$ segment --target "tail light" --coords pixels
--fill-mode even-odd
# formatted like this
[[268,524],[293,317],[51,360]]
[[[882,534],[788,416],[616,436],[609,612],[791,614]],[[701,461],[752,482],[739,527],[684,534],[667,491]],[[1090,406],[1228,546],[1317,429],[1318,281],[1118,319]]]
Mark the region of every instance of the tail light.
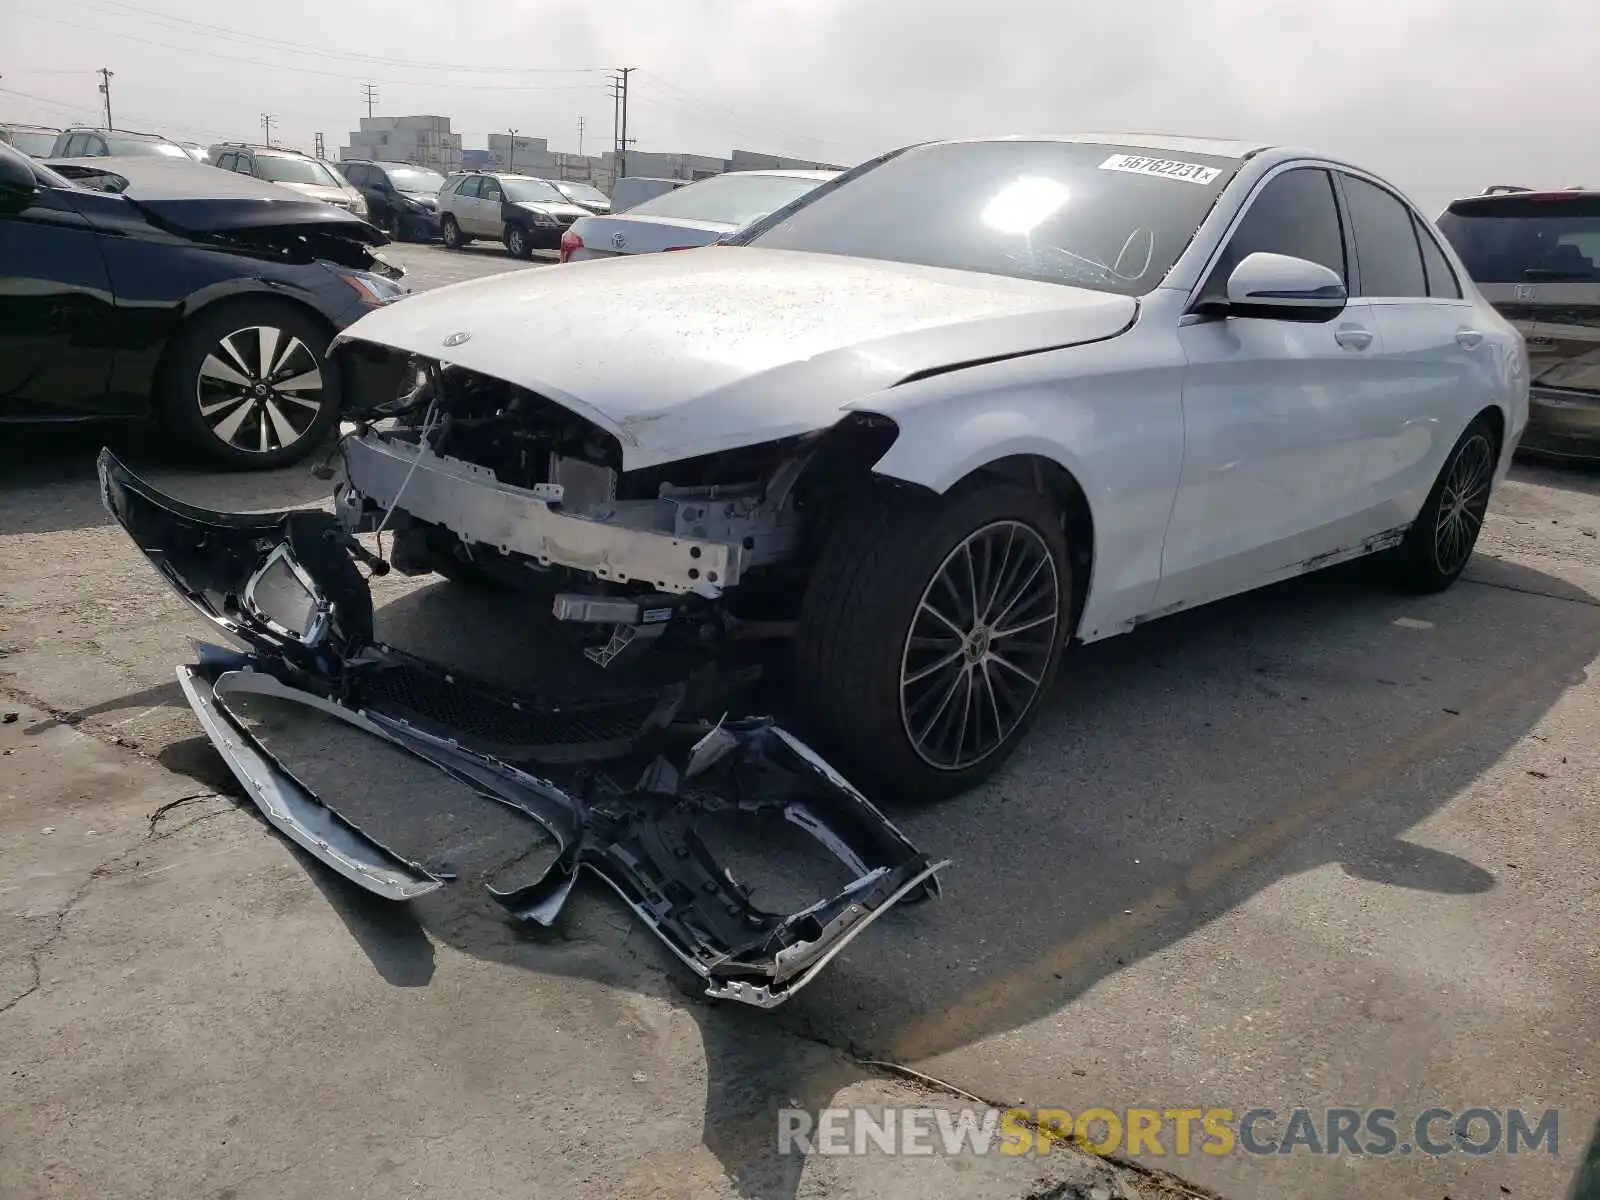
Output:
[[563,263],[568,262],[573,252],[584,248],[584,243],[580,235],[569,229],[562,234],[559,247],[558,262]]

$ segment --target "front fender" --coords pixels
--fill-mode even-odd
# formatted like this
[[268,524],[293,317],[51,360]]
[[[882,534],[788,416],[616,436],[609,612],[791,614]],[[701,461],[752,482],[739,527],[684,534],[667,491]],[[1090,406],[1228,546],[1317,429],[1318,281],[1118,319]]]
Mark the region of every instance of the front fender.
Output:
[[974,367],[889,389],[850,407],[883,415],[898,425],[899,437],[873,468],[876,474],[943,493],[988,463],[1020,455],[1037,456],[1059,465],[1077,482],[1088,506],[1094,531],[1093,571],[1079,635],[1088,641],[1117,632],[1150,606],[1160,575],[1162,549],[1182,466],[1183,444],[1182,380],[1185,361],[1176,339],[1150,332]]

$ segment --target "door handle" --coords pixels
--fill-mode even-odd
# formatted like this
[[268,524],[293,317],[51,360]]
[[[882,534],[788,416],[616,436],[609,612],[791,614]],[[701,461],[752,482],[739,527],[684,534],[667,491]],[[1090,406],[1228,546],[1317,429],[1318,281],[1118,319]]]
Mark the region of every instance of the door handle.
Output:
[[1473,349],[1481,343],[1484,335],[1479,331],[1468,328],[1462,328],[1456,332],[1455,337],[1459,345],[1466,349]]
[[1372,332],[1358,326],[1345,326],[1336,331],[1335,339],[1339,345],[1353,350],[1362,351],[1368,348],[1372,343],[1374,339]]

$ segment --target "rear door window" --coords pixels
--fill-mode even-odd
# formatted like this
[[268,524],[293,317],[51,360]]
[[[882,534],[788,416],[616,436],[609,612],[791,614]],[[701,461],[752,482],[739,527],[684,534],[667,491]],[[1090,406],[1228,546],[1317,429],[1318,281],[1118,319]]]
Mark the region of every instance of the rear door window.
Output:
[[462,180],[458,185],[457,194],[464,198],[474,198],[478,196],[482,177],[474,176]]
[[1375,298],[1402,298],[1425,297],[1429,294],[1417,232],[1409,209],[1393,194],[1365,180],[1346,174],[1342,180],[1354,233],[1361,295]]

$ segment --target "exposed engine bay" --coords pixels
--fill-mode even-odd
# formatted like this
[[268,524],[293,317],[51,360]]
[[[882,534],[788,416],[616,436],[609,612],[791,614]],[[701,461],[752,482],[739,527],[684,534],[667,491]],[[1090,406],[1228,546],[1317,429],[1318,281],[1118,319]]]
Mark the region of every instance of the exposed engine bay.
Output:
[[392,563],[402,573],[470,574],[533,593],[561,620],[592,625],[599,631],[590,657],[602,666],[634,654],[672,624],[704,639],[781,632],[794,617],[806,569],[836,517],[871,485],[870,468],[897,436],[892,421],[868,414],[849,416],[825,431],[625,473],[618,438],[565,406],[508,382],[436,361],[408,359],[367,343],[341,344],[346,377],[354,381],[356,431],[340,444],[345,480],[336,497],[337,512],[347,531],[393,533]]
[[[372,893],[401,902],[449,885],[451,873],[386,845],[334,795],[313,788],[321,763],[281,735],[276,720],[307,722],[372,745],[513,815],[557,847],[547,867],[531,877],[490,873],[482,882],[512,919],[550,925],[583,872],[602,879],[715,996],[770,1009],[796,993],[851,941],[897,903],[936,896],[940,869],[814,751],[768,717],[727,718],[742,677],[713,664],[672,685],[624,687],[585,701],[509,692],[384,645],[376,637],[373,597],[363,570],[382,566],[337,516],[318,510],[239,514],[197,509],[158,493],[102,450],[99,471],[103,504],[170,584],[235,648],[201,646],[198,662],[177,668],[182,689],[210,740],[267,822],[322,863]],[[561,519],[637,533],[635,526],[605,526],[591,514],[664,502],[621,498],[594,432],[553,419],[532,420],[519,438],[486,442],[468,404],[414,426],[362,435],[402,456],[422,443],[493,458],[494,467],[441,456],[500,484],[499,471],[528,485],[562,488],[543,503]],[[753,890],[714,858],[697,827],[718,815],[777,816],[808,833],[854,876],[842,891],[791,914],[771,913],[752,903]],[[761,521],[765,493],[748,496],[748,509],[704,483],[704,499],[665,502],[676,512],[720,502]],[[555,525],[548,565],[574,556]],[[573,481],[584,516],[563,512],[564,481]],[[688,545],[716,544],[713,536],[697,534]]]

